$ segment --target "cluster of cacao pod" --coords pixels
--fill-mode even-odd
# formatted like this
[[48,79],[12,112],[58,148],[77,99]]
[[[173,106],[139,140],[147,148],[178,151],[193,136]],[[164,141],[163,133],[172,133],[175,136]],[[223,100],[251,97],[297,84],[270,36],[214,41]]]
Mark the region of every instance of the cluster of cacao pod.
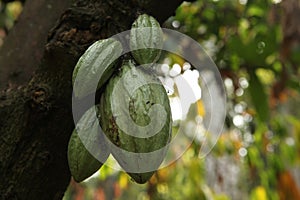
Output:
[[168,144],[171,138],[172,121],[169,100],[165,89],[155,74],[152,64],[159,59],[163,42],[163,35],[159,23],[151,16],[143,14],[135,20],[130,31],[130,55],[121,57],[122,53],[122,45],[118,40],[111,38],[98,41],[91,45],[80,58],[73,72],[73,90],[76,98],[82,98],[100,88],[104,88],[99,103],[87,110],[78,122],[71,136],[68,147],[68,159],[70,171],[75,181],[80,182],[98,171],[111,153],[123,169],[138,183],[144,183],[148,181],[161,164],[166,154]]

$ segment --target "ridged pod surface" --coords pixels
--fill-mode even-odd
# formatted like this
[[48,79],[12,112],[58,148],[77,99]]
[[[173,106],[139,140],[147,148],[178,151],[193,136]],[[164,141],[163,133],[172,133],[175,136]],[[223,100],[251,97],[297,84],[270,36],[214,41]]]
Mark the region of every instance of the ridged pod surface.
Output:
[[83,97],[89,94],[94,92],[98,89],[103,86],[103,85],[111,76],[116,67],[115,62],[120,56],[122,53],[122,44],[118,41],[112,38],[100,40],[92,44],[79,59],[73,71],[72,82],[73,80],[74,93],[76,97]]
[[[69,168],[73,177],[76,182],[80,182],[87,178],[96,172],[101,167],[103,163],[99,161],[106,161],[110,153],[109,149],[105,142],[104,135],[100,133],[99,122],[96,116],[95,112],[98,107],[92,107],[84,114],[77,124],[70,138],[68,146],[68,158]],[[89,151],[89,150],[95,153],[94,157]]]
[[158,60],[161,53],[161,49],[163,45],[163,34],[159,23],[153,17],[146,14],[142,14],[134,22],[131,29],[130,34],[130,46],[131,52],[135,60],[140,64],[148,64],[156,62]]
[[155,76],[149,67],[136,67],[136,65],[132,60],[124,62],[120,70],[110,79],[100,100],[100,110],[101,116],[105,116],[100,119],[100,123],[103,130],[109,141],[111,153],[116,159],[122,168],[138,183],[145,183],[153,174],[156,171],[163,160],[167,150],[167,146],[171,137],[171,126],[172,124],[169,100],[164,87]]

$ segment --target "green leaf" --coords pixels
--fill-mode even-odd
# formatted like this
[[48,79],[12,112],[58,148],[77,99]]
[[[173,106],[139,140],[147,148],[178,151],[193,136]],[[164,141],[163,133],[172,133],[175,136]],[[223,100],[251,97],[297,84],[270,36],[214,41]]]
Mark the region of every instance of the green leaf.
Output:
[[250,72],[249,91],[251,96],[252,102],[255,108],[258,115],[258,119],[262,122],[267,122],[269,118],[270,113],[269,112],[268,97],[262,84],[254,71],[252,71]]
[[265,10],[258,6],[252,5],[252,7],[251,5],[247,11],[247,15],[250,16],[255,16],[260,17],[264,16],[265,12]]

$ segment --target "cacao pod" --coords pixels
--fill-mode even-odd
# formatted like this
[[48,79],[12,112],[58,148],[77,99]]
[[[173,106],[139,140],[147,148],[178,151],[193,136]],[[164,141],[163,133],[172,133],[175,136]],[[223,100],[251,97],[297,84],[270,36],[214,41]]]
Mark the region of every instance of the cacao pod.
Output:
[[171,137],[171,128],[172,122],[169,101],[166,91],[149,66],[141,66],[137,68],[135,63],[132,60],[124,62],[120,70],[109,81],[100,100],[100,110],[101,116],[106,116],[99,119],[102,129],[109,140],[108,142],[112,154],[124,170],[138,183],[145,183],[154,173],[162,162],[167,151],[167,146]]
[[[87,178],[93,174],[101,167],[103,163],[99,161],[106,161],[110,153],[107,145],[106,145],[103,133],[100,132],[99,122],[96,116],[96,109],[99,109],[95,106],[87,111],[82,117],[77,124],[70,138],[68,146],[68,158],[69,168],[72,175],[75,181],[80,182]],[[93,155],[89,153],[93,151]]]
[[163,45],[163,34],[159,24],[153,17],[146,14],[142,14],[134,22],[131,29],[130,34],[130,46],[131,52],[135,60],[140,64],[154,63],[158,60],[161,53],[161,49]]
[[112,38],[100,40],[91,45],[80,58],[77,63],[73,71],[73,76],[72,78],[75,96],[80,98],[94,92],[98,89],[102,87],[105,82],[109,79],[116,67],[115,62],[122,53],[122,44],[118,41]]

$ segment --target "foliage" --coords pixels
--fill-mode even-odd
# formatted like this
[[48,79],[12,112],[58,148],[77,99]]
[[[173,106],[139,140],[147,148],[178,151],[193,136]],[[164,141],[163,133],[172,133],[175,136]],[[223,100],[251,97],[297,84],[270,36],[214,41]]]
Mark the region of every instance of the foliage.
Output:
[[[299,123],[299,112],[295,106],[293,110],[290,105],[299,103],[299,63],[292,58],[299,54],[295,48],[284,59],[281,47],[285,46],[284,41],[285,30],[282,29],[283,24],[280,23],[282,16],[277,14],[282,12],[280,5],[269,1],[198,1],[193,4],[184,4],[178,10],[174,19],[170,21],[171,25],[175,24],[178,30],[188,34],[201,43],[206,48],[217,64],[223,77],[228,94],[228,132],[237,134],[239,145],[232,144],[236,149],[227,152],[232,153],[237,152],[240,156],[240,162],[244,162],[244,168],[248,170],[249,181],[247,186],[250,199],[289,199],[285,195],[290,192],[292,199],[297,199],[299,195],[299,187],[295,186],[298,175],[290,178],[289,185],[296,190],[290,191],[280,188],[281,182],[280,176],[285,173],[289,174],[292,168],[299,169]],[[219,150],[223,136],[214,150]]]

